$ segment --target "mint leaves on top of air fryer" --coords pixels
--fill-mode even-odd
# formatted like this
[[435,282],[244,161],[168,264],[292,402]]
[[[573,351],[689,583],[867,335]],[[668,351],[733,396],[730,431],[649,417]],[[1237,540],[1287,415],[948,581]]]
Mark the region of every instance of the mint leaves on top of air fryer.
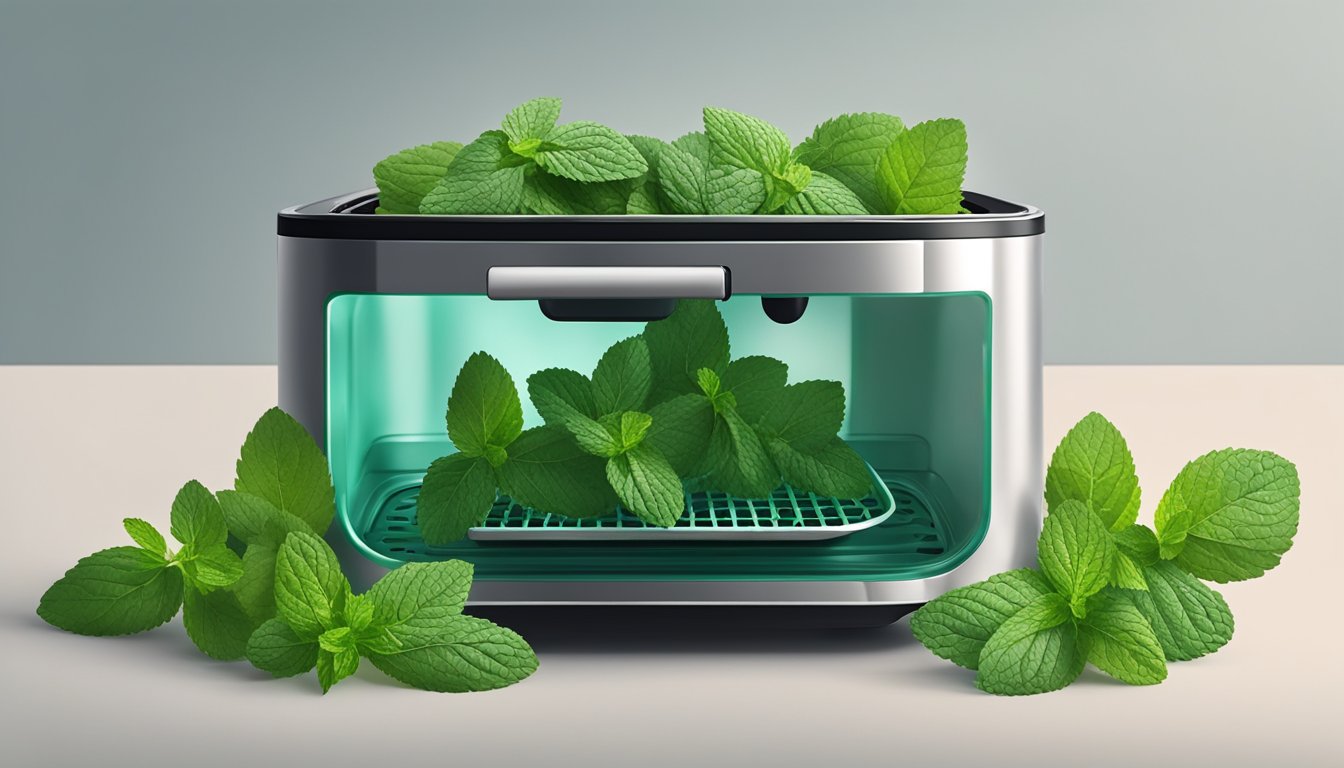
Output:
[[1279,563],[1297,531],[1300,486],[1294,465],[1270,452],[1236,449],[1211,452],[1187,464],[1162,497],[1155,514],[1156,530],[1135,523],[1141,497],[1132,457],[1120,432],[1102,416],[1092,412],[1069,431],[1053,455],[1046,478],[1047,515],[1038,545],[1038,570],[1021,568],[945,594],[919,609],[910,619],[914,635],[936,655],[977,671],[977,686],[994,694],[1031,694],[1061,689],[1075,680],[1088,662],[1110,676],[1131,684],[1156,684],[1167,677],[1167,662],[1192,659],[1214,652],[1230,641],[1234,624],[1225,600],[1200,579],[1224,582],[1255,578]]
[[123,525],[136,545],[106,549],[82,559],[42,596],[37,613],[60,629],[87,635],[124,635],[148,630],[168,622],[181,608],[185,631],[201,652],[220,660],[246,659],[277,676],[293,676],[316,668],[324,692],[357,668],[361,655],[389,675],[412,686],[439,691],[483,690],[507,685],[526,677],[537,665],[534,653],[515,633],[461,613],[471,582],[471,565],[457,561],[407,565],[385,576],[367,594],[354,596],[329,546],[320,538],[334,518],[334,492],[324,456],[304,427],[275,407],[261,416],[241,448],[234,489],[213,494],[194,479],[183,486],[172,503],[169,533],[182,546],[174,553],[164,536],[144,519],[128,518]]
[[728,329],[713,301],[681,300],[670,317],[647,323],[642,333],[612,344],[589,375],[561,367],[539,370],[527,379],[528,396],[546,424],[523,430],[521,401],[514,381],[502,364],[482,351],[472,355],[460,370],[448,401],[447,432],[458,452],[434,461],[426,474],[417,505],[421,534],[430,545],[458,540],[484,521],[500,493],[535,511],[580,518],[613,514],[619,505],[649,525],[669,528],[684,514],[686,488],[718,491],[746,498],[766,497],[784,481],[798,491],[840,498],[859,498],[871,491],[871,475],[864,461],[838,436],[844,416],[845,392],[839,381],[807,381],[789,384],[786,363],[763,355],[731,359]]
[[379,191],[379,214],[650,214],[717,215],[948,214],[961,212],[961,186],[967,161],[966,130],[960,120],[938,119],[906,129],[899,117],[880,113],[845,114],[819,125],[810,138],[793,148],[785,132],[756,117],[712,106],[703,108],[703,132],[693,132],[670,142],[646,136],[625,136],[600,124],[582,120],[559,125],[560,99],[538,98],[518,106],[503,119],[500,130],[489,130],[464,147],[454,142],[437,142],[402,151],[379,162],[373,171]]

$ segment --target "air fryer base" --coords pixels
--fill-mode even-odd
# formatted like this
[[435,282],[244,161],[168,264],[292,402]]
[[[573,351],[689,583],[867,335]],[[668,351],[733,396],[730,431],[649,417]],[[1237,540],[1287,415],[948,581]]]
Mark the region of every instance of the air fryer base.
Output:
[[635,628],[680,628],[687,635],[686,628],[702,628],[706,631],[725,629],[844,629],[873,628],[891,625],[918,608],[923,604],[850,606],[743,605],[727,606],[703,605],[637,606],[594,605],[538,606],[477,606],[469,609],[472,614],[512,628],[527,637],[545,637],[557,631],[571,633],[576,625],[586,632],[610,629],[618,632]]

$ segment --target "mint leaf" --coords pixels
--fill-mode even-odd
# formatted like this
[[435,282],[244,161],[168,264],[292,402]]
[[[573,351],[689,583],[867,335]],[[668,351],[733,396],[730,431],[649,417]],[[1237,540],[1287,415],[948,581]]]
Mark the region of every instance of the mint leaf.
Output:
[[749,169],[768,175],[783,171],[789,162],[790,144],[787,136],[777,128],[758,118],[729,110],[706,106],[703,110],[704,129],[711,146],[711,159],[713,163]]
[[254,543],[248,545],[242,558],[242,575],[229,589],[237,598],[244,610],[255,623],[274,617],[276,612],[275,599],[275,567],[279,546],[283,540],[282,536],[278,541],[271,543]]
[[557,123],[562,104],[561,99],[544,97],[530,100],[514,108],[502,121],[502,130],[512,142],[520,143],[530,139],[543,139]]
[[334,515],[334,491],[326,458],[307,430],[289,415],[278,408],[272,408],[263,414],[245,440],[236,467],[235,490],[265,499],[277,508],[302,520],[316,533],[323,534],[329,527]]
[[473,573],[472,564],[459,560],[449,560],[431,563],[408,563],[391,571],[378,580],[366,593],[373,606],[373,623],[380,627],[389,628],[405,624],[435,624],[462,613],[471,585]]
[[379,203],[375,213],[384,214],[417,214],[422,200],[438,183],[446,175],[448,167],[463,145],[456,142],[436,142],[404,150],[388,157],[376,164],[373,170],[374,179],[379,191]]
[[350,588],[331,549],[321,538],[309,533],[291,533],[285,539],[278,552],[276,564],[276,605],[278,617],[283,620],[302,638],[314,640],[326,630],[332,628]]
[[785,213],[797,215],[863,215],[868,213],[867,207],[856,194],[838,180],[823,173],[814,171],[808,184],[789,198],[783,207]]
[[715,415],[710,401],[702,394],[685,394],[664,402],[651,409],[652,423],[644,439],[645,443],[662,454],[680,477],[688,477],[695,473],[696,468],[704,463],[715,424]]
[[136,518],[124,518],[123,526],[127,533],[141,548],[162,558],[166,558],[168,550],[166,540],[149,522]]
[[732,407],[720,410],[711,439],[709,452],[710,484],[725,493],[743,498],[766,498],[780,484],[780,474],[767,453],[758,435]]
[[1117,548],[1113,562],[1113,572],[1108,583],[1124,589],[1147,591],[1147,583],[1142,571],[1143,566],[1127,554]]
[[644,440],[652,424],[652,417],[648,414],[636,411],[620,412],[616,435],[619,440],[622,452],[627,452],[640,445]]
[[530,213],[542,215],[612,215],[625,213],[630,192],[630,182],[581,183],[542,172],[530,172],[525,175],[523,194],[523,207]]
[[384,673],[408,685],[425,690],[448,692],[484,691],[505,687],[528,677],[537,667],[537,658],[529,645],[517,634],[483,619],[462,615],[448,618],[432,626],[402,625],[390,631],[400,644],[394,653],[368,653],[369,660]]
[[756,212],[766,200],[765,178],[757,171],[739,168],[715,166],[711,160],[711,150],[708,138],[703,133],[690,133],[673,142],[659,157],[659,187],[672,212],[686,214],[750,215]]
[[234,584],[242,574],[242,561],[238,554],[224,544],[215,544],[203,549],[195,551],[179,561],[188,580],[189,585],[203,592],[209,592],[216,588],[228,587]]
[[486,458],[472,457],[459,453],[436,459],[430,466],[424,478],[417,500],[417,518],[422,537],[430,545],[444,545],[464,538],[470,528],[482,524],[496,501],[496,476]]
[[595,420],[601,415],[598,409],[591,382],[583,374],[568,369],[552,368],[538,371],[527,378],[528,395],[541,416],[548,424],[562,425],[576,414]]
[[1046,475],[1045,498],[1050,509],[1062,501],[1073,499],[1087,504],[1110,530],[1118,531],[1135,523],[1140,505],[1140,490],[1132,456],[1120,431],[1099,413],[1093,412],[1087,415],[1066,434],[1054,452]]
[[606,465],[606,476],[624,507],[645,523],[662,527],[672,527],[685,509],[685,497],[680,478],[664,457],[651,447],[639,445],[621,454],[610,458]]
[[953,214],[961,212],[962,193],[961,188],[967,160],[966,126],[958,119],[941,119],[921,123],[900,134],[880,156],[877,168],[877,185],[883,203],[882,214]]
[[228,532],[222,512],[213,494],[197,481],[193,480],[185,484],[176,495],[172,503],[170,521],[170,531],[174,538],[191,548],[205,548],[215,545],[222,545],[227,541]]
[[722,385],[736,396],[738,413],[750,424],[756,425],[782,395],[787,383],[788,367],[782,361],[766,356],[750,356],[730,361],[723,378]]
[[1167,677],[1167,671],[1162,648],[1148,622],[1132,602],[1120,594],[1108,590],[1097,595],[1091,600],[1086,615],[1080,626],[1088,651],[1087,660],[1106,674],[1132,685],[1149,685],[1159,683]]
[[1022,695],[1048,692],[1066,687],[1080,675],[1086,663],[1087,653],[1074,625],[1066,599],[1061,595],[1052,593],[1035,598],[1003,623],[986,642],[980,654],[977,686],[989,693],[1004,695]]
[[795,450],[804,453],[813,453],[828,445],[840,429],[844,420],[845,396],[843,385],[835,381],[813,380],[796,383],[777,391],[761,414],[757,426],[763,436],[784,441]]
[[460,150],[449,167],[447,173],[420,203],[420,214],[514,214],[520,211],[522,203],[525,167],[530,161],[513,153],[510,149],[508,136],[501,131],[488,131]]
[[535,154],[536,163],[551,174],[582,182],[597,182],[636,178],[648,171],[647,164],[636,148],[621,134],[606,126],[590,121],[575,121],[555,128],[548,132]]
[[1159,562],[1142,568],[1148,591],[1128,593],[1130,597],[1151,626],[1168,661],[1190,660],[1214,652],[1230,641],[1234,630],[1233,616],[1222,596],[1171,562]]
[[254,666],[278,678],[295,676],[312,670],[317,663],[318,645],[315,640],[300,637],[281,619],[270,619],[259,626],[249,638],[246,648],[246,657]]
[[500,362],[484,352],[476,352],[470,356],[459,371],[449,398],[446,419],[449,436],[457,450],[470,457],[486,456],[496,468],[501,463],[494,458],[522,432],[523,419],[521,403],[512,377]]
[[682,299],[669,317],[647,323],[642,335],[648,347],[653,375],[653,381],[648,402],[656,404],[685,393],[698,393],[697,373],[700,368],[707,368],[722,375],[727,367],[730,353],[728,331],[718,309],[711,300],[690,300]]
[[1153,531],[1145,526],[1134,524],[1121,529],[1115,532],[1113,538],[1119,552],[1123,553],[1139,565],[1144,566],[1156,564],[1159,560],[1159,546],[1156,536]]
[[319,647],[316,665],[319,682],[325,695],[337,682],[353,674],[357,671],[360,659],[358,651],[353,648],[346,648],[333,652]]
[[1038,559],[1042,572],[1068,600],[1075,615],[1080,617],[1086,614],[1086,599],[1106,586],[1114,569],[1115,544],[1099,517],[1081,502],[1074,500],[1063,501],[1046,515],[1038,545]]
[[652,384],[652,373],[649,349],[643,337],[635,336],[618,342],[610,347],[603,355],[592,374],[591,385],[599,414],[607,414],[625,411],[637,411],[643,408]]
[[535,510],[577,518],[602,516],[613,511],[617,503],[616,497],[605,480],[604,461],[581,450],[565,429],[552,426],[544,426],[526,430],[511,447],[510,459],[497,471],[501,489],[517,503]]
[[244,609],[236,595],[230,591],[220,590],[204,593],[189,586],[184,592],[183,625],[190,639],[206,655],[219,660],[234,660],[245,656],[249,639],[259,624]]
[[984,581],[950,591],[924,605],[911,616],[910,625],[914,636],[935,655],[972,670],[978,669],[981,652],[985,644],[1004,622],[1034,600],[1053,592],[1053,588],[1036,570],[1019,569],[996,575]]
[[879,157],[905,129],[900,117],[879,113],[842,114],[815,127],[813,134],[794,150],[793,157],[813,170],[833,177],[853,192],[870,212],[881,213],[885,207],[877,183],[876,170]]
[[838,436],[833,436],[828,443],[810,453],[802,453],[781,438],[771,438],[764,441],[764,446],[783,476],[783,481],[798,491],[815,493],[820,496],[844,499],[858,499],[867,496],[872,489],[872,478],[865,461]]
[[225,490],[217,493],[216,497],[230,534],[248,545],[265,544],[277,548],[287,534],[296,531],[312,531],[307,523],[292,514],[283,511],[265,499],[248,493]]
[[1198,577],[1222,583],[1257,577],[1276,566],[1291,545],[1298,526],[1300,484],[1294,464],[1273,453],[1253,450],[1227,449],[1204,455],[1185,466],[1162,497],[1156,512],[1157,535],[1163,559],[1174,559],[1179,566]]
[[652,214],[673,213],[674,209],[663,193],[660,181],[661,175],[660,171],[661,157],[669,145],[661,140],[647,136],[627,135],[627,138],[645,160],[648,169],[644,175],[635,180],[635,185],[628,199],[625,214]]
[[168,567],[165,558],[137,547],[126,546],[102,550],[82,559],[43,594],[36,612],[42,619],[56,627],[78,634],[104,636],[132,634],[154,628],[167,622],[176,614],[183,601],[183,579],[180,570]]

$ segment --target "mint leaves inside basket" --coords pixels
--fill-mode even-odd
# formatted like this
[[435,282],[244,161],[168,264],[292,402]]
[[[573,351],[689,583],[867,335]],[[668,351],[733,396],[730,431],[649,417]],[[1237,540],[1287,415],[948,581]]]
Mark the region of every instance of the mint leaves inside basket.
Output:
[[618,506],[649,526],[672,527],[684,513],[687,490],[713,491],[747,499],[766,498],[783,482],[798,492],[839,499],[862,498],[872,490],[872,474],[863,459],[838,436],[845,413],[845,389],[839,381],[814,380],[789,383],[786,363],[768,356],[731,357],[728,330],[714,301],[682,299],[669,317],[647,323],[643,333],[612,344],[588,374],[556,367],[535,372],[527,380],[528,397],[546,423],[524,430],[521,398],[513,378],[500,362],[484,352],[473,353],[460,370],[448,400],[447,431],[458,452],[438,459],[428,469],[418,501],[418,522],[425,541],[434,546],[457,541],[485,520],[500,494],[533,511],[573,518],[597,518],[617,513]]
[[967,161],[966,128],[959,119],[935,119],[907,128],[898,116],[881,113],[846,114],[820,124],[808,138],[794,147],[784,131],[759,118],[712,106],[702,109],[703,129],[669,142],[647,136],[625,135],[593,121],[558,122],[562,103],[556,98],[537,98],[520,105],[503,118],[498,130],[487,130],[468,145],[444,140],[411,148],[385,158],[373,168],[379,192],[378,214],[492,215],[497,214],[568,215],[719,215],[962,214],[962,186]]

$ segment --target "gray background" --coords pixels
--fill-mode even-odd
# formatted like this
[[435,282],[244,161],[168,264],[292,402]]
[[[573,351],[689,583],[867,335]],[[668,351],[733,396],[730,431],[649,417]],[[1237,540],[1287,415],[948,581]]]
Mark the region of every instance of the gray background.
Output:
[[845,111],[890,110],[912,122],[937,116],[961,116],[971,129],[970,188],[1039,205],[1049,213],[1045,358],[1052,363],[1344,363],[1344,250],[1334,237],[1344,132],[1344,59],[1337,46],[1344,8],[1339,2],[1209,3],[956,2],[542,3],[37,1],[1,1],[0,32],[0,363],[267,363],[275,361],[274,211],[369,185],[371,164],[396,149],[436,139],[470,140],[518,102],[540,94],[565,98],[564,119],[597,119],[625,131],[672,137],[697,127],[699,106],[713,103],[760,115],[801,139],[821,120]]

